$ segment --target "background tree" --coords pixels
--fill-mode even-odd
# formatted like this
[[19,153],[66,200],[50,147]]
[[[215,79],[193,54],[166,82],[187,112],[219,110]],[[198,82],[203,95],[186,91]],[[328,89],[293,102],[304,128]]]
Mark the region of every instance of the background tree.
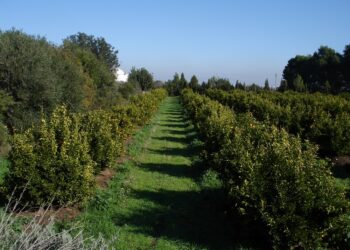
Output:
[[184,75],[184,73],[181,73],[180,82],[181,89],[186,88],[188,84],[188,83]]
[[178,73],[175,73],[173,79],[168,81],[167,81],[165,85],[167,90],[170,95],[174,95],[175,96],[180,95],[183,88],[183,84]]
[[8,117],[8,122],[11,127],[15,126],[19,128],[30,126],[33,121],[39,118],[40,111],[49,112],[59,103],[62,96],[62,88],[65,83],[57,75],[57,62],[54,61],[55,55],[55,49],[47,42],[45,38],[26,35],[20,31],[12,30],[1,34],[0,39],[0,88],[6,91],[13,98],[16,103]]
[[245,90],[245,84],[243,84],[238,80],[237,79],[235,86],[236,89],[240,89]]
[[265,79],[264,86],[264,90],[270,90],[269,82],[268,79]]
[[129,83],[130,82],[138,83],[142,91],[146,91],[151,89],[154,87],[153,82],[153,78],[152,74],[148,72],[145,68],[135,69],[137,68],[133,67],[130,72],[128,79]]
[[[11,96],[15,103],[7,113],[6,119],[4,120],[11,133],[14,129],[21,130],[26,128],[39,120],[42,113],[49,114],[57,105],[64,104],[69,108],[75,111],[86,110],[103,107],[107,108],[116,103],[118,99],[118,95],[115,84],[115,76],[106,63],[101,60],[89,49],[84,48],[67,41],[63,45],[58,47],[48,42],[45,38],[36,36],[31,36],[16,30],[12,30],[4,32],[0,32],[0,90],[4,91]],[[103,48],[104,40],[100,38],[97,48]]]
[[9,108],[9,107],[13,105],[13,101],[11,97],[5,92],[1,90],[0,91],[0,156],[4,156],[7,152],[9,148],[8,141],[8,133],[7,128],[4,124],[3,122],[4,114],[5,116],[7,112]]
[[343,56],[335,51],[335,50],[325,46],[321,46],[313,55],[303,56],[299,55],[289,60],[283,72],[283,78],[287,81],[288,89],[294,89],[294,81],[299,74],[302,78],[305,86],[307,85],[309,91],[314,92],[318,91],[323,92],[327,92],[338,93],[347,89],[348,83],[347,76],[348,68],[345,66],[346,62],[345,58],[347,53],[347,48],[345,48]]
[[293,87],[295,91],[300,92],[305,92],[306,90],[306,88],[302,77],[298,74],[294,80],[293,83]]
[[68,37],[64,40],[64,43],[67,47],[67,43],[69,43],[90,51],[95,54],[97,58],[106,64],[110,68],[108,69],[113,69],[119,67],[118,56],[117,57],[118,51],[113,46],[106,42],[106,40],[102,37],[96,37],[80,32],[77,33]]
[[189,85],[189,87],[195,91],[198,91],[200,87],[199,82],[196,76],[194,75],[193,75],[190,80]]
[[286,80],[282,79],[280,83],[280,87],[279,85],[278,90],[279,91],[283,92],[288,90],[288,85]]
[[260,86],[254,83],[253,83],[250,85],[245,86],[245,90],[252,91],[261,91],[263,88]]
[[90,108],[99,108],[103,107],[106,108],[114,104],[113,98],[117,99],[116,85],[115,80],[115,76],[105,63],[101,62],[91,51],[80,47],[65,43],[63,46],[63,51],[68,54],[71,58],[71,60],[76,61],[80,66],[85,77],[84,88],[82,89],[85,103],[90,103]]
[[344,78],[344,83],[341,90],[350,91],[350,44],[346,46],[343,53],[342,66],[342,74]]
[[228,79],[220,78],[216,77],[212,76],[214,77],[209,78],[207,83],[207,87],[210,88],[218,88],[224,90],[228,90],[233,89],[233,87]]

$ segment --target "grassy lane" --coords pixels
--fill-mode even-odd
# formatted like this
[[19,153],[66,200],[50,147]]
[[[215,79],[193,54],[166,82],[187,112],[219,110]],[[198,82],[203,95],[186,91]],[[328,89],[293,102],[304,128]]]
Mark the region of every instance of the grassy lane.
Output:
[[183,110],[177,97],[169,97],[164,102],[151,124],[136,134],[130,152],[132,159],[119,169],[108,190],[100,193],[81,218],[89,230],[94,234],[101,232],[106,235],[116,236],[116,249],[235,249],[239,247],[231,236],[236,234],[231,230],[223,212],[220,193],[214,190],[203,191],[201,187],[204,182],[200,181],[198,168],[191,165],[194,158],[198,153],[195,147],[191,146],[195,135],[193,129],[183,117]]

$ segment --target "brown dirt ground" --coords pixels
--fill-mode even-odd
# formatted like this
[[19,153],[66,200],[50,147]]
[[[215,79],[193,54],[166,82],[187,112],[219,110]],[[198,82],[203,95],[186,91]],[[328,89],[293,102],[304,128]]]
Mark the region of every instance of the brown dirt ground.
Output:
[[340,157],[335,157],[333,158],[333,162],[335,165],[335,166],[339,167],[343,167],[350,168],[350,156],[338,156]]

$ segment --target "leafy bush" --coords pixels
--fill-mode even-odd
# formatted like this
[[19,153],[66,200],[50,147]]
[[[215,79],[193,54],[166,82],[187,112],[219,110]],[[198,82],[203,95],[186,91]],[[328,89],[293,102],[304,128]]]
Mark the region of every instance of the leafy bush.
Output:
[[42,118],[40,123],[20,134],[14,134],[12,141],[12,149],[9,155],[10,166],[8,175],[5,179],[6,192],[9,196],[16,187],[15,198],[24,192],[22,202],[27,202],[31,205],[40,205],[53,199],[53,203],[61,205],[71,202],[83,202],[94,193],[95,181],[94,175],[105,167],[113,165],[113,161],[123,153],[125,140],[130,136],[136,126],[141,126],[147,123],[156,111],[159,104],[166,96],[166,90],[155,90],[134,98],[133,102],[125,106],[115,107],[110,111],[97,110],[85,113],[69,114],[66,107],[57,107],[48,119]]
[[183,102],[186,109],[203,138],[207,152],[206,159],[209,159],[213,169],[217,171],[230,199],[233,209],[264,222],[269,231],[274,248],[278,249],[293,248],[304,248],[308,249],[327,248],[341,249],[348,248],[349,219],[347,215],[349,211],[349,205],[343,189],[337,187],[330,171],[330,165],[316,156],[317,148],[307,142],[303,143],[299,138],[288,134],[285,130],[276,128],[269,123],[262,123],[255,120],[251,114],[245,113],[237,115],[229,114],[230,110],[217,102],[196,94],[189,90],[183,90],[182,95]]
[[296,135],[300,135],[302,139],[310,140],[320,146],[321,153],[328,155],[345,155],[350,153],[350,134],[345,131],[350,131],[350,106],[348,101],[341,97],[328,95],[316,94],[285,93],[265,92],[257,93],[238,90],[227,92],[220,90],[209,89],[206,93],[210,98],[228,106],[238,113],[242,113],[251,112],[257,120],[271,124],[285,129],[289,132]]
[[58,107],[53,113],[49,120],[42,118],[39,125],[28,130],[22,134],[15,134],[12,140],[12,148],[9,155],[9,159],[11,163],[9,167],[9,173],[5,180],[5,185],[9,194],[16,189],[16,197],[19,197],[20,193],[24,192],[22,202],[27,202],[31,205],[37,205],[47,203],[54,199],[52,204],[58,204],[62,205],[71,202],[80,202],[84,201],[93,194],[95,185],[93,173],[94,163],[89,155],[89,149],[87,137],[85,132],[80,131],[80,122],[79,118],[70,116],[65,107]]
[[119,138],[118,127],[117,121],[113,118],[110,112],[99,110],[95,111],[92,111],[82,115],[81,129],[88,134],[87,135],[89,146],[89,154],[95,163],[95,173],[97,173],[102,169],[108,166],[111,166],[114,159],[121,154],[123,142],[124,142],[123,138]]

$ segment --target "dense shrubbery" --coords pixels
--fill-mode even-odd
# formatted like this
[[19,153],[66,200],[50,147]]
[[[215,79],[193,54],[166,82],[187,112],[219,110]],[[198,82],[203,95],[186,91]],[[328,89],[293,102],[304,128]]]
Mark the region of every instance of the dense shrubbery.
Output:
[[47,121],[44,117],[38,125],[28,130],[22,134],[14,134],[12,142],[12,148],[9,155],[9,159],[10,163],[9,172],[5,179],[5,186],[9,194],[16,189],[16,198],[24,191],[22,202],[28,202],[32,205],[38,205],[50,202],[54,198],[54,204],[58,204],[62,205],[71,202],[80,202],[92,195],[95,185],[93,172],[95,163],[92,160],[89,154],[89,146],[86,133],[80,131],[81,121],[76,117],[69,116],[65,107],[58,107]]
[[234,208],[238,211],[251,217],[263,221],[269,231],[273,245],[276,249],[299,248],[313,249],[326,247],[343,249],[347,247],[347,214],[349,210],[349,205],[345,197],[344,191],[336,186],[328,163],[317,158],[316,153],[317,148],[309,143],[302,143],[300,139],[289,134],[285,131],[269,124],[256,121],[249,113],[236,114],[217,102],[196,94],[189,90],[184,90],[182,97],[185,108],[197,127],[205,143],[206,154],[202,154],[210,161],[211,166],[219,173]]
[[[13,135],[12,148],[9,157],[10,162],[9,173],[5,180],[5,185],[8,195],[16,188],[16,198],[24,191],[22,202],[28,202],[32,205],[40,205],[54,199],[53,204],[61,205],[70,202],[83,202],[93,194],[95,183],[94,174],[105,167],[113,165],[113,161],[122,153],[125,140],[132,132],[134,127],[147,123],[157,108],[161,100],[165,98],[166,92],[163,88],[136,97],[129,105],[114,108],[113,111],[94,111],[83,114],[75,113],[70,114],[65,107],[57,107],[48,119],[42,117],[40,123],[22,133]],[[136,112],[128,112],[131,110]]]
[[331,155],[334,154],[342,155],[350,153],[350,103],[342,97],[318,94],[302,94],[292,93],[264,92],[259,93],[236,90],[228,92],[210,89],[206,93],[209,97],[223,104],[228,106],[238,113],[251,112],[258,121],[268,121],[269,123],[285,129],[292,134],[300,135],[303,139],[307,139],[318,144],[323,154]]

